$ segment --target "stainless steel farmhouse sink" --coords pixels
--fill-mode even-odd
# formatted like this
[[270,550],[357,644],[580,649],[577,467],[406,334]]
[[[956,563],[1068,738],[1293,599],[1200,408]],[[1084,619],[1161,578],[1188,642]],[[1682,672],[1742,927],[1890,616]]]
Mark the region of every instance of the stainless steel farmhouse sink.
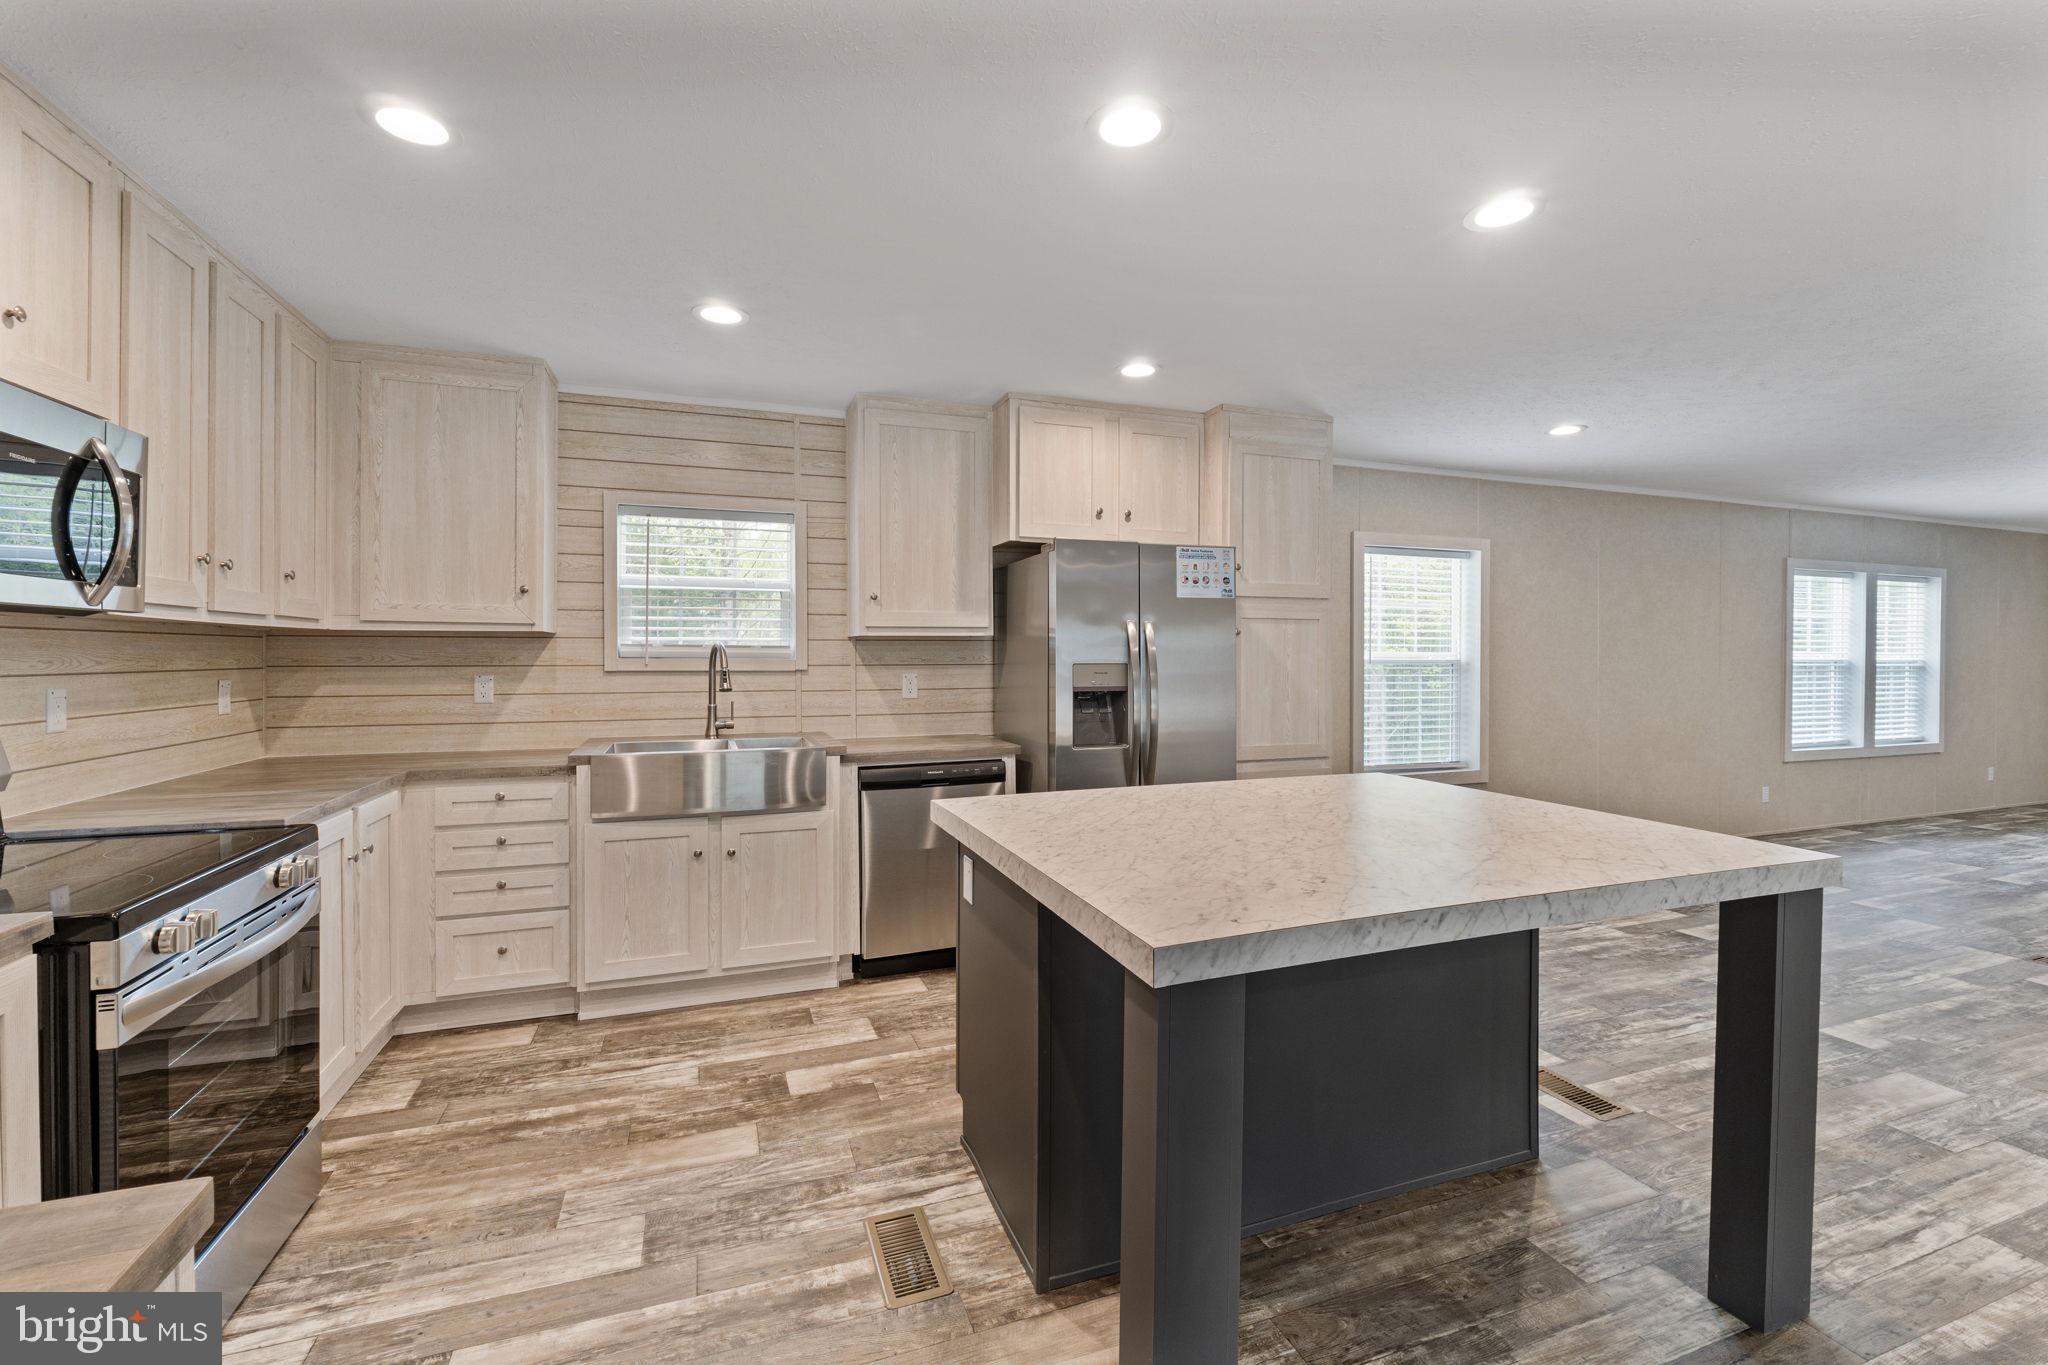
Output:
[[597,822],[819,809],[826,804],[829,749],[800,736],[629,741],[595,746],[576,755],[591,768],[591,818]]

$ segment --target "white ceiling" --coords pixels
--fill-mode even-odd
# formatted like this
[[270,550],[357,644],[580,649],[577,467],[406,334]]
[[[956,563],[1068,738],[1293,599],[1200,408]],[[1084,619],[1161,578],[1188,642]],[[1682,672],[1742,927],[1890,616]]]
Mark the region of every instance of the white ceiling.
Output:
[[[338,336],[542,355],[567,386],[837,410],[862,389],[981,401],[1017,389],[1199,408],[1221,401],[1330,411],[1349,459],[2048,528],[2048,4],[2017,0],[926,0],[5,0],[0,55],[316,322]],[[1140,152],[1107,149],[1083,125],[1092,110],[1135,91],[1170,107],[1170,136]],[[360,108],[371,92],[409,96],[448,120],[457,140],[440,151],[405,146],[375,131]],[[1475,235],[1459,219],[1492,191],[1538,187],[1547,207],[1522,228]],[[715,330],[689,314],[707,296],[747,308],[746,327]],[[1134,354],[1159,361],[1150,382],[1116,376]],[[1592,424],[1569,442],[1542,433],[1568,418]]]

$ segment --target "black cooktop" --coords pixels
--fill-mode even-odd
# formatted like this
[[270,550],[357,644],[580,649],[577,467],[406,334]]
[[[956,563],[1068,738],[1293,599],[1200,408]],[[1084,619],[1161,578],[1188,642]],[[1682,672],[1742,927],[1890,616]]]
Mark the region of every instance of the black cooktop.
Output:
[[176,909],[284,855],[314,845],[317,836],[311,825],[86,835],[57,831],[0,837],[0,914],[47,911],[56,919],[52,938],[60,942],[112,938],[163,913]]

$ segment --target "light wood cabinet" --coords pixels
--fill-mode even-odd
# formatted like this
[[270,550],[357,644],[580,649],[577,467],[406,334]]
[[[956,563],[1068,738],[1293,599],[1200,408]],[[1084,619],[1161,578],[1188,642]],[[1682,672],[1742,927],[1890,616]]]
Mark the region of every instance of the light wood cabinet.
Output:
[[0,1207],[38,1202],[41,1196],[40,1109],[37,980],[36,959],[27,953],[0,968]]
[[1236,605],[1239,635],[1237,759],[1241,762],[1328,760],[1332,752],[1328,683],[1331,675],[1326,602],[1292,598],[1240,599]]
[[353,881],[357,847],[354,811],[345,811],[320,822],[318,829],[318,855],[321,894],[320,923],[320,989],[321,1001],[319,1062],[320,1094],[330,1098],[346,1079],[359,1052],[362,1040],[355,1033],[356,1024],[354,954],[356,950]]
[[569,912],[565,909],[438,920],[435,924],[434,989],[438,998],[564,984],[569,980]]
[[832,878],[827,813],[817,812],[725,817],[718,822],[719,863],[718,920],[721,965],[727,968],[769,965],[817,959],[831,955]]
[[1116,495],[1111,507],[1118,538],[1149,543],[1186,544],[1201,543],[1201,427],[1198,419],[1125,416],[1116,421]]
[[210,482],[208,477],[210,308],[212,253],[184,225],[147,197],[131,189],[126,196],[122,346],[122,424],[145,434],[148,442],[142,550],[143,597],[147,607],[198,611],[206,605]]
[[552,374],[538,362],[486,359],[353,346],[333,349],[332,359],[350,365],[346,378],[357,408],[336,416],[336,458],[353,472],[351,505],[337,509],[331,532],[353,557],[353,623],[425,628],[451,626],[552,628],[553,594],[555,387]]
[[1330,594],[1330,502],[1333,495],[1331,425],[1327,417],[1219,407],[1205,417],[1205,444],[1214,459],[1204,498],[1213,497],[1239,562],[1237,593],[1240,598],[1282,597],[1327,598]]
[[1195,415],[1161,410],[1098,406],[1010,395],[995,410],[995,488],[991,538],[996,542],[1038,542],[1069,538],[1172,544],[1217,543],[1222,527],[1206,515],[1205,483],[1209,459],[1202,420]]
[[864,396],[856,398],[848,414],[849,636],[985,636],[993,634],[992,555],[987,531],[991,474],[991,417],[987,409]]
[[274,584],[269,558],[276,464],[275,396],[277,307],[274,299],[221,263],[214,262],[211,300],[209,558],[210,587],[207,604],[214,612],[267,618],[273,610]]
[[585,847],[586,886],[582,906],[582,978],[587,983],[615,982],[703,971],[711,965],[711,863],[715,854],[710,820],[696,819],[591,825]]
[[0,81],[0,377],[102,416],[117,417],[119,356],[122,177],[112,164],[18,89]]
[[323,458],[327,427],[324,391],[328,346],[324,338],[289,313],[279,312],[277,321],[276,398],[276,468],[274,533],[275,609],[277,616],[316,622],[325,614],[326,600]]
[[352,874],[355,913],[352,962],[354,968],[356,1037],[363,1042],[375,1037],[396,1014],[401,1002],[397,956],[398,930],[397,882],[393,872],[394,841],[401,794],[393,791],[364,804],[356,812],[357,849]]

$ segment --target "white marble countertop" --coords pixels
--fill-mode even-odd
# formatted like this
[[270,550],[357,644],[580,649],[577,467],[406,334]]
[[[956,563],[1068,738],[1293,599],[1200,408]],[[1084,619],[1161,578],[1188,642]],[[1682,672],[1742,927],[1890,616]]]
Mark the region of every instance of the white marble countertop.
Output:
[[1159,986],[1498,933],[1565,925],[1841,884],[1840,862],[1835,857],[1732,836],[1392,775],[1368,773],[954,799],[933,803],[933,823],[1151,985]]

